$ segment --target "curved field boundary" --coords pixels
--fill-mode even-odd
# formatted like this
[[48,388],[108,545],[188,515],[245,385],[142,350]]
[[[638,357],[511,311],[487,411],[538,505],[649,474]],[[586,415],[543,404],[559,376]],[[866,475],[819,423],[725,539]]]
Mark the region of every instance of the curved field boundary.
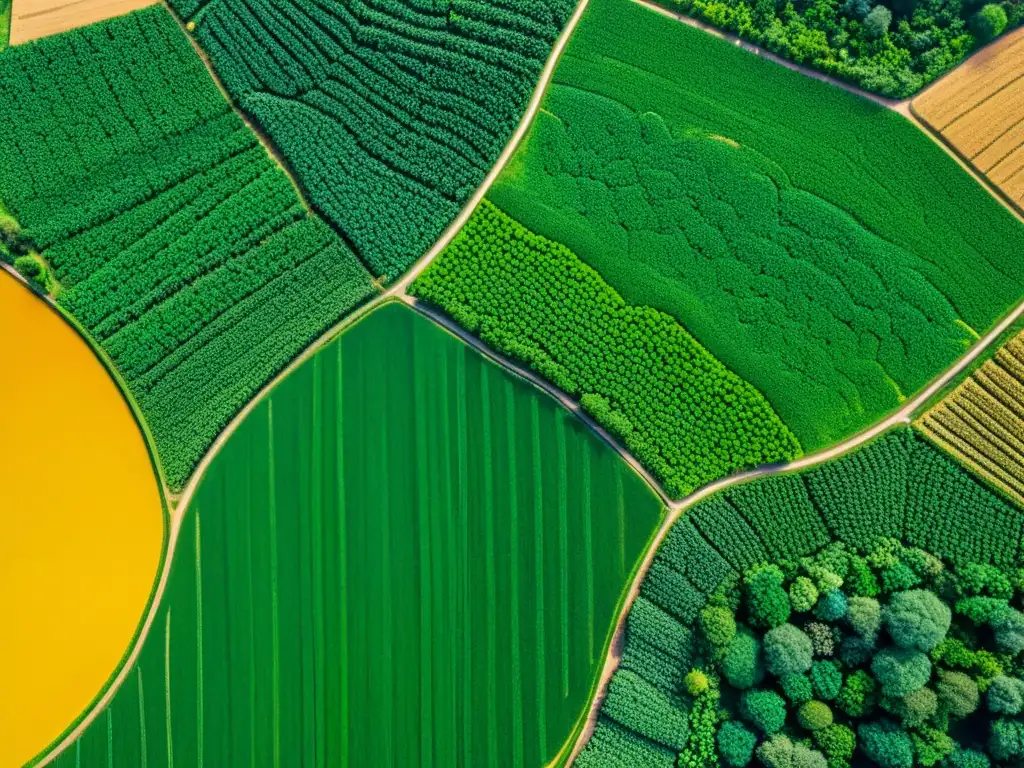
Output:
[[[804,456],[793,462],[751,470],[711,483],[685,498],[669,505],[669,511],[628,591],[623,610],[619,615],[614,632],[614,639],[601,676],[598,692],[591,704],[586,723],[569,756],[567,764],[572,764],[593,733],[609,680],[618,667],[624,636],[626,618],[657,551],[671,527],[687,509],[715,493],[761,477],[794,472],[826,463],[859,447],[898,424],[910,424],[915,412],[955,378],[1001,336],[1003,332],[1024,314],[1023,300],[949,369],[937,377],[926,388],[910,399],[897,411],[881,421],[831,448]],[[561,756],[550,765],[560,765]]]
[[[168,574],[176,536],[175,523],[171,507],[171,496],[163,477],[154,442],[140,411],[125,383],[103,350],[72,316],[47,298],[41,296],[29,286],[22,276],[5,264],[0,264],[4,271],[35,296],[72,328],[79,337],[88,347],[110,377],[130,411],[142,437],[152,469],[159,485],[163,528],[159,571],[144,610],[145,619],[137,629],[122,657],[101,690],[86,709],[69,727],[74,729],[83,724],[90,712],[101,706],[104,699],[103,691],[118,683],[124,676],[134,660],[134,649],[140,646],[148,629],[147,623],[154,614]],[[63,734],[48,745],[44,752],[50,752],[63,741]],[[37,764],[34,760],[27,765]]]

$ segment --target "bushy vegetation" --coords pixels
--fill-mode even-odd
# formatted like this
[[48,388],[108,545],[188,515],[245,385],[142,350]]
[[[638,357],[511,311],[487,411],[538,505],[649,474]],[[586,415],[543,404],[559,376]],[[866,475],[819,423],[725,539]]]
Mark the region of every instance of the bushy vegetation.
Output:
[[526,230],[485,200],[446,250],[412,285],[410,293],[441,307],[460,324],[498,350],[525,363],[573,397],[660,479],[671,496],[681,496],[701,485],[745,467],[793,458],[800,451],[796,440],[756,390],[726,369],[668,315],[642,306],[630,306],[593,271],[562,246]]
[[656,0],[660,5],[707,22],[760,45],[786,58],[848,81],[860,87],[893,98],[908,97],[964,60],[977,48],[1024,21],[1024,5],[1013,0],[984,4],[984,0],[887,0],[873,6],[871,0],[675,0]]
[[[694,506],[670,531],[655,557],[628,618],[621,669],[629,671],[632,692],[639,677],[658,690],[659,700],[673,701],[672,722],[689,712],[688,740],[676,757],[680,766],[814,766],[840,768],[853,765],[966,767],[1011,765],[1023,753],[1019,717],[1024,710],[1024,567],[1020,544],[1024,515],[911,430],[901,427],[840,460],[799,474],[766,478],[722,492]],[[617,745],[627,745],[638,766],[656,766],[675,747],[644,720],[602,708],[595,736],[580,757],[581,766],[624,765]],[[862,516],[872,508],[882,509],[874,535],[843,518]],[[632,699],[636,712],[651,712],[642,699]],[[944,536],[928,533],[928,528],[951,528]],[[694,739],[697,721],[703,724],[702,738]],[[922,492],[934,485],[938,496]]]
[[156,7],[2,52],[0,62],[0,198],[24,228],[16,237],[34,240],[61,287],[56,298],[100,343],[123,375],[154,436],[170,487],[180,488],[207,447],[238,410],[301,349],[374,291],[367,271],[324,222],[307,215],[289,181],[226,102],[167,10]]
[[260,126],[294,171],[313,207],[329,221],[376,274],[391,280],[428,250],[486,176],[518,124],[552,45],[576,4],[571,0],[534,0],[524,3],[482,3],[475,0],[340,0],[331,4],[307,0],[172,0],[171,7],[196,26],[194,33],[232,98]]
[[672,315],[715,357],[762,392],[807,452],[837,442],[892,410],[947,366],[1024,295],[1024,229],[925,134],[896,113],[781,67],[628,1],[593,0],[570,42],[531,133],[487,197],[531,231],[562,243],[593,268],[630,304],[649,306]]

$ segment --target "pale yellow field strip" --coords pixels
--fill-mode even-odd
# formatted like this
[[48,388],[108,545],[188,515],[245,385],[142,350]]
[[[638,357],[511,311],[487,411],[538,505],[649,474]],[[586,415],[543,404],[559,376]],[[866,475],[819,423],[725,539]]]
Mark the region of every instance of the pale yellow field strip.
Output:
[[[1001,174],[997,169],[1012,158],[1024,143],[1024,120],[1021,120],[987,148],[973,158],[973,164],[984,173],[989,174],[993,181],[1000,183],[997,179]],[[1002,173],[1003,178],[1008,174]]]
[[[998,140],[1018,123],[1024,120],[1024,77],[1021,76],[1004,89],[957,119],[942,131],[946,139],[960,150],[963,155],[973,158]],[[1024,60],[1013,63],[1020,74],[1024,76]]]
[[973,56],[919,96],[914,101],[915,110],[938,130],[943,130],[954,120],[1023,75],[1021,68],[1015,64],[1024,60],[1024,27],[1007,35]]
[[15,45],[128,13],[134,10],[155,4],[158,0],[13,0],[10,36],[10,44]]
[[1024,165],[1024,138],[1019,146],[1011,153],[997,164],[989,173],[990,178],[996,183],[1000,185],[1008,184]]
[[1024,205],[1024,170],[1018,170],[1016,174],[1007,182],[1005,190],[1008,196]]
[[160,492],[140,430],[113,380],[82,338],[59,315],[7,273],[0,270],[0,409],[0,660],[0,766],[22,766],[51,743],[83,713],[118,668],[145,613],[161,559],[165,523]]

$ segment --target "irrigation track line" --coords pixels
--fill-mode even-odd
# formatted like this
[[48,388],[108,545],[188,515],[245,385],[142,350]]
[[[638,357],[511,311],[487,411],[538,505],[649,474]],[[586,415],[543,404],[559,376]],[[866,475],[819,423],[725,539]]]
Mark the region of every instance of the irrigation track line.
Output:
[[631,0],[642,7],[733,44],[752,54],[790,70],[840,89],[884,107],[899,114],[913,124],[934,142],[993,197],[1020,221],[1024,224],[1024,210],[992,183],[944,139],[940,131],[936,130],[918,114],[912,103],[928,90],[934,88],[945,78],[980,52],[980,50],[919,92],[903,100],[895,100],[860,89],[856,86],[782,57],[757,45],[702,21],[664,7],[651,0]]
[[[220,433],[197,466],[181,494],[176,497],[166,492],[170,522],[167,548],[157,587],[135,643],[117,674],[101,697],[75,727],[33,765],[38,768],[48,765],[77,740],[108,706],[135,666],[163,600],[183,519],[202,478],[215,457],[251,411],[266,398],[271,390],[297,368],[345,330],[388,301],[396,299],[418,310],[497,362],[536,384],[566,404],[565,396],[530,372],[495,354],[450,321],[432,313],[406,294],[406,289],[447,246],[465,224],[511,158],[531,127],[566,46],[590,1],[580,0],[552,48],[519,124],[497,160],[473,195],[431,248],[393,285],[345,317],[308,346],[295,359],[260,390]],[[664,491],[632,456],[629,461],[664,499]],[[254,130],[269,153],[281,164],[284,171],[291,177],[290,171],[269,143],[263,143],[261,132]],[[214,81],[225,92],[205,53],[193,42]],[[601,434],[625,457],[626,452],[601,429]],[[579,410],[573,409],[591,427],[598,426]],[[154,443],[149,446],[159,461],[159,453]],[[302,200],[301,189],[292,178]]]
[[686,510],[715,493],[759,478],[798,471],[831,461],[857,448],[898,424],[910,424],[914,414],[937,393],[957,377],[1005,332],[1018,319],[1024,314],[1024,300],[980,339],[950,368],[935,379],[924,389],[905,403],[900,409],[863,431],[829,448],[802,457],[792,462],[760,467],[721,479],[703,487],[684,498],[668,505],[669,511],[652,542],[632,583],[618,618],[613,638],[584,729],[577,740],[566,764],[571,766],[592,735],[606,693],[609,680],[618,667],[621,656],[626,619],[644,578],[665,536]]

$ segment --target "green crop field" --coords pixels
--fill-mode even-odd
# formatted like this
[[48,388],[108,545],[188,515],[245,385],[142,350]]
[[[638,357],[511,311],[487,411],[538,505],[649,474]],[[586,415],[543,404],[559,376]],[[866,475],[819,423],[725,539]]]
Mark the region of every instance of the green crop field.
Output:
[[629,304],[649,306],[674,316],[717,360],[762,392],[807,451],[823,447],[880,418],[945,368],[1024,295],[1024,228],[919,129],[892,111],[764,60],[725,42],[625,0],[592,0],[556,71],[555,80],[529,136],[487,197],[530,231],[563,244],[600,274]]
[[[993,620],[1000,655],[978,649],[991,641],[988,634],[970,629],[998,615],[1017,628],[1024,625],[1024,616],[1008,604],[1021,582],[1010,579],[1024,562],[1021,546],[1024,513],[909,428],[899,428],[838,459],[797,474],[761,478],[714,495],[691,508],[670,530],[654,559],[628,616],[624,651],[601,711],[598,727],[576,764],[584,768],[694,768],[747,765],[736,756],[737,743],[746,743],[746,757],[759,742],[757,764],[773,768],[789,765],[825,766],[824,756],[788,762],[771,754],[802,738],[830,758],[828,765],[849,766],[855,738],[860,748],[852,765],[911,766],[938,752],[943,756],[955,750],[946,734],[950,715],[915,723],[903,693],[856,698],[857,685],[874,685],[863,668],[889,641],[876,624],[861,640],[837,639],[858,626],[858,611],[919,585],[956,598],[955,611],[963,626],[941,645],[926,648],[937,671],[923,675],[941,680],[952,670],[965,669],[987,686],[998,675],[1020,674],[1013,657],[1024,648],[1024,635],[1000,638],[1001,624]],[[789,703],[823,698],[835,712],[836,726],[829,731],[792,715],[787,726],[766,724],[758,716],[784,702],[771,688],[778,682]],[[785,678],[782,662],[770,652],[773,628],[806,642],[806,669],[792,671],[799,680]],[[886,760],[875,753],[871,726],[864,730],[857,724],[872,712],[903,736]],[[967,747],[987,737],[987,723],[975,718],[967,731],[952,729]],[[761,712],[748,700],[735,707],[741,691],[749,689],[768,701]],[[843,695],[825,690],[843,683]],[[849,754],[842,755],[837,742],[849,744]],[[915,736],[896,728],[901,721]],[[795,691],[806,684],[805,698]],[[938,683],[939,697],[949,693]]]
[[532,234],[485,200],[449,247],[412,285],[410,292],[437,305],[488,344],[523,361],[573,397],[655,474],[672,497],[680,497],[705,484],[748,467],[794,459],[800,453],[797,441],[757,391],[721,365],[669,316],[646,307],[629,306],[605,282],[563,246]]
[[573,0],[533,0],[513,3],[472,0],[340,0],[331,4],[307,0],[171,0],[170,4],[184,19],[196,22],[195,39],[207,53],[232,99],[263,129],[291,167],[312,205],[337,229],[372,271],[390,281],[428,250],[487,175],[518,124],[552,46],[575,7]]
[[656,497],[612,450],[569,413],[403,306],[386,304],[290,375],[247,417],[209,469],[186,516],[166,594],[138,663],[108,709],[58,761],[59,767],[278,765],[542,765],[558,752],[587,703],[622,589],[662,514]]
[[152,431],[169,486],[179,490],[215,436],[260,388],[314,339],[374,292],[369,276],[356,257],[325,223],[307,213],[288,179],[219,92],[196,52],[166,9],[158,6],[0,52],[0,198],[38,247],[57,281],[56,299],[102,346],[126,381]]

